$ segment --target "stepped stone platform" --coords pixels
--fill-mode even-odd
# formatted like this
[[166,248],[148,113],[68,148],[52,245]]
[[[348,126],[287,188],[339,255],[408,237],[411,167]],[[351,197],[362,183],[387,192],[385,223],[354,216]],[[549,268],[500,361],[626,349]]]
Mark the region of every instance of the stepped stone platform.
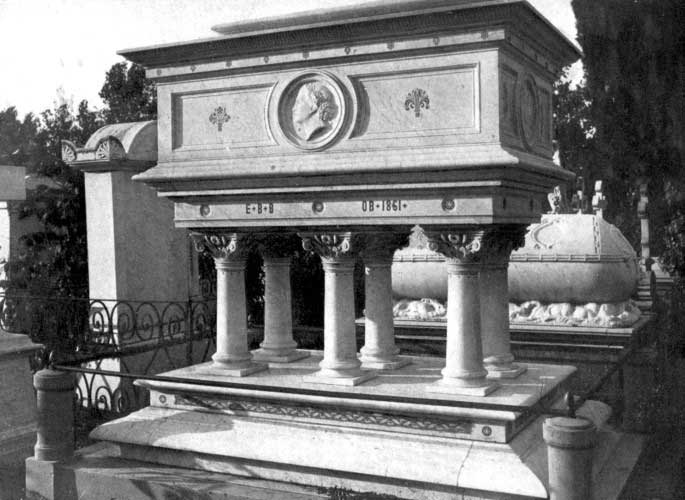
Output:
[[[162,374],[189,381],[137,381],[151,391],[151,406],[126,417],[100,426],[90,436],[113,444],[120,459],[327,488],[340,488],[394,495],[401,498],[452,498],[455,493],[471,492],[476,498],[547,498],[546,449],[540,433],[542,418],[534,407],[541,404],[550,405],[559,399],[575,367],[528,364],[526,373],[516,379],[502,381],[499,388],[486,398],[430,392],[440,378],[444,360],[436,358],[406,357],[410,364],[393,372],[379,372],[375,378],[355,387],[329,386],[306,381],[323,357],[320,351],[311,351],[309,357],[289,364],[271,363],[268,370],[243,378],[226,378],[211,362]],[[473,403],[504,405],[495,409],[473,408]],[[201,385],[205,382],[230,382],[230,387]],[[517,405],[526,408],[520,412],[507,409]]]

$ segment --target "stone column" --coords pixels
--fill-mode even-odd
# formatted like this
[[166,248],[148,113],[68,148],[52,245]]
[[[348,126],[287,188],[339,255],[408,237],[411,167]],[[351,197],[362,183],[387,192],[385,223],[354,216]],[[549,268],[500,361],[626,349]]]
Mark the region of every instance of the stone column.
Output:
[[214,368],[220,369],[222,374],[241,377],[267,369],[267,365],[254,363],[248,348],[245,285],[245,272],[247,252],[249,251],[249,242],[247,236],[235,233],[215,234],[201,234],[195,233],[191,235],[199,251],[208,250],[214,258],[217,274],[217,336],[216,340],[217,350],[212,357]]
[[393,316],[392,287],[392,275],[391,270],[393,255],[396,249],[407,244],[407,235],[380,233],[366,234],[364,249],[362,253],[365,269],[365,343],[360,351],[362,363],[365,368],[388,370],[394,370],[410,364],[410,359],[402,359],[397,356],[399,349],[395,344]]
[[525,228],[498,229],[487,233],[483,242],[481,251],[482,257],[482,265],[480,283],[481,329],[483,346],[484,364],[490,378],[515,378],[526,371],[526,366],[514,364],[514,357],[511,353],[509,323],[508,264],[511,251],[524,245],[525,233]]
[[324,319],[324,346],[323,359],[320,363],[320,370],[311,376],[304,378],[308,382],[342,385],[357,385],[374,377],[374,372],[360,370],[361,363],[357,356],[355,325],[353,274],[356,257],[360,240],[348,232],[342,233],[301,233],[304,249],[315,252],[321,257],[325,274]]
[[474,396],[485,396],[498,388],[498,384],[487,380],[487,373],[483,365],[481,334],[480,286],[479,277],[481,266],[479,258],[484,231],[463,231],[459,233],[430,232],[428,229],[425,233],[431,250],[442,253],[446,258],[448,277],[446,361],[442,379],[428,389],[429,391]]
[[549,492],[551,500],[592,500],[592,458],[596,440],[597,430],[593,422],[580,418],[557,417],[546,419],[543,424],[543,436],[548,448],[548,464]]
[[297,350],[297,344],[293,338],[292,323],[292,309],[290,275],[291,260],[287,253],[287,246],[289,242],[284,238],[267,236],[260,246],[260,251],[264,261],[265,285],[264,310],[264,340],[260,345],[260,349],[253,352],[254,359],[258,361],[287,363],[304,358],[309,357],[309,352]]

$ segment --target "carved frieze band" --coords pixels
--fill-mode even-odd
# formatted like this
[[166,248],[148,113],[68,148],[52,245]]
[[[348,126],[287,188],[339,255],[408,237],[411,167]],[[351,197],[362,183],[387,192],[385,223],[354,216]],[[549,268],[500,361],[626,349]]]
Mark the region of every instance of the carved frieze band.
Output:
[[410,111],[414,110],[415,117],[420,118],[421,116],[421,109],[426,110],[430,109],[430,99],[426,91],[420,88],[414,88],[411,92],[407,94],[405,101],[405,110]]
[[330,258],[353,257],[362,249],[362,241],[359,235],[356,235],[350,232],[342,232],[338,233],[300,233],[304,250],[316,253],[323,258],[332,259]]
[[362,411],[338,409],[334,410],[309,406],[289,406],[262,402],[244,401],[236,401],[184,396],[175,396],[175,404],[179,405],[196,406],[216,410],[225,410],[241,412],[250,412],[299,418],[304,418],[345,422],[367,425],[374,425],[412,429],[445,432],[457,434],[470,434],[474,425],[470,422],[465,420],[445,420],[421,418]]
[[251,243],[250,238],[246,235],[235,233],[201,233],[193,232],[190,236],[198,252],[208,251],[214,259],[241,259],[246,257],[250,249]]
[[209,118],[210,123],[217,126],[219,132],[223,131],[222,130],[223,124],[228,122],[232,118],[227,112],[226,107],[222,106],[218,106],[211,114]]

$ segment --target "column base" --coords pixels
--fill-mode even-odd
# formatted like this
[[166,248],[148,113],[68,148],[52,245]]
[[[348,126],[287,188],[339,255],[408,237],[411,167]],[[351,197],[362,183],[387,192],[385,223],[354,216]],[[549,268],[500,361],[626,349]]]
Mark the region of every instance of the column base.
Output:
[[376,373],[372,371],[362,371],[358,374],[345,377],[338,377],[330,376],[324,369],[319,371],[302,377],[303,382],[309,383],[345,386],[356,386],[376,377]]
[[225,363],[214,361],[211,366],[210,366],[201,370],[207,373],[211,373],[215,375],[218,375],[234,377],[244,377],[259,372],[268,370],[268,365],[261,363],[254,363],[250,362],[249,364],[241,363],[238,366]]
[[527,371],[527,367],[523,365],[512,364],[510,367],[501,369],[491,369],[487,367],[485,368],[488,370],[487,379],[512,379],[516,378]]
[[455,380],[445,379],[441,379],[425,389],[428,392],[459,395],[482,397],[486,396],[498,389],[501,386],[495,382],[486,382],[480,386],[460,385],[461,381],[455,383]]
[[288,363],[309,357],[310,353],[307,351],[295,349],[285,354],[276,354],[263,348],[252,351],[254,361],[264,362],[283,363]]
[[372,360],[367,360],[362,356],[360,359],[362,363],[362,367],[366,369],[380,370],[389,371],[396,370],[411,364],[411,360],[409,359],[397,357],[394,361],[385,361],[370,359]]

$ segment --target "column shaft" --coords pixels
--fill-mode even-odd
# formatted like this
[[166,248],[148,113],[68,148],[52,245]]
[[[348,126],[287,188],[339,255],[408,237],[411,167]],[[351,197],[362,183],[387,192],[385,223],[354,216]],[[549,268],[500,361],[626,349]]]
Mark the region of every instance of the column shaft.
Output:
[[213,368],[220,369],[222,375],[237,376],[244,376],[267,369],[267,365],[252,363],[252,355],[248,350],[245,280],[246,256],[249,249],[248,240],[245,236],[234,233],[214,234],[190,233],[198,251],[208,250],[214,258],[217,277],[216,353],[212,356]]
[[509,324],[508,293],[508,262],[496,264],[485,264],[481,270],[480,287],[481,313],[481,327],[483,347],[484,362],[489,378],[514,378],[526,371],[526,367],[513,364],[514,357],[511,353]]
[[320,370],[311,376],[303,378],[307,382],[343,385],[357,385],[376,376],[375,372],[360,370],[361,363],[357,356],[354,305],[354,290],[353,275],[357,251],[356,247],[360,245],[360,238],[349,232],[341,233],[301,233],[304,250],[316,252],[322,259],[325,283],[324,298],[324,343],[323,358],[320,364]]
[[397,369],[410,363],[407,359],[398,358],[399,349],[395,344],[393,316],[392,289],[392,279],[391,275],[392,255],[381,257],[365,257],[365,342],[360,352],[362,356],[362,361],[365,367],[388,370]]
[[293,339],[292,322],[292,311],[290,277],[290,257],[277,258],[264,255],[265,288],[264,339],[259,349],[254,352],[254,359],[259,361],[280,362],[290,362],[307,357],[310,353],[296,350],[297,344]]
[[219,258],[215,260],[217,275],[217,350],[212,358],[216,364],[233,368],[242,368],[250,365],[252,357],[248,349],[245,288],[245,260],[231,260]]

